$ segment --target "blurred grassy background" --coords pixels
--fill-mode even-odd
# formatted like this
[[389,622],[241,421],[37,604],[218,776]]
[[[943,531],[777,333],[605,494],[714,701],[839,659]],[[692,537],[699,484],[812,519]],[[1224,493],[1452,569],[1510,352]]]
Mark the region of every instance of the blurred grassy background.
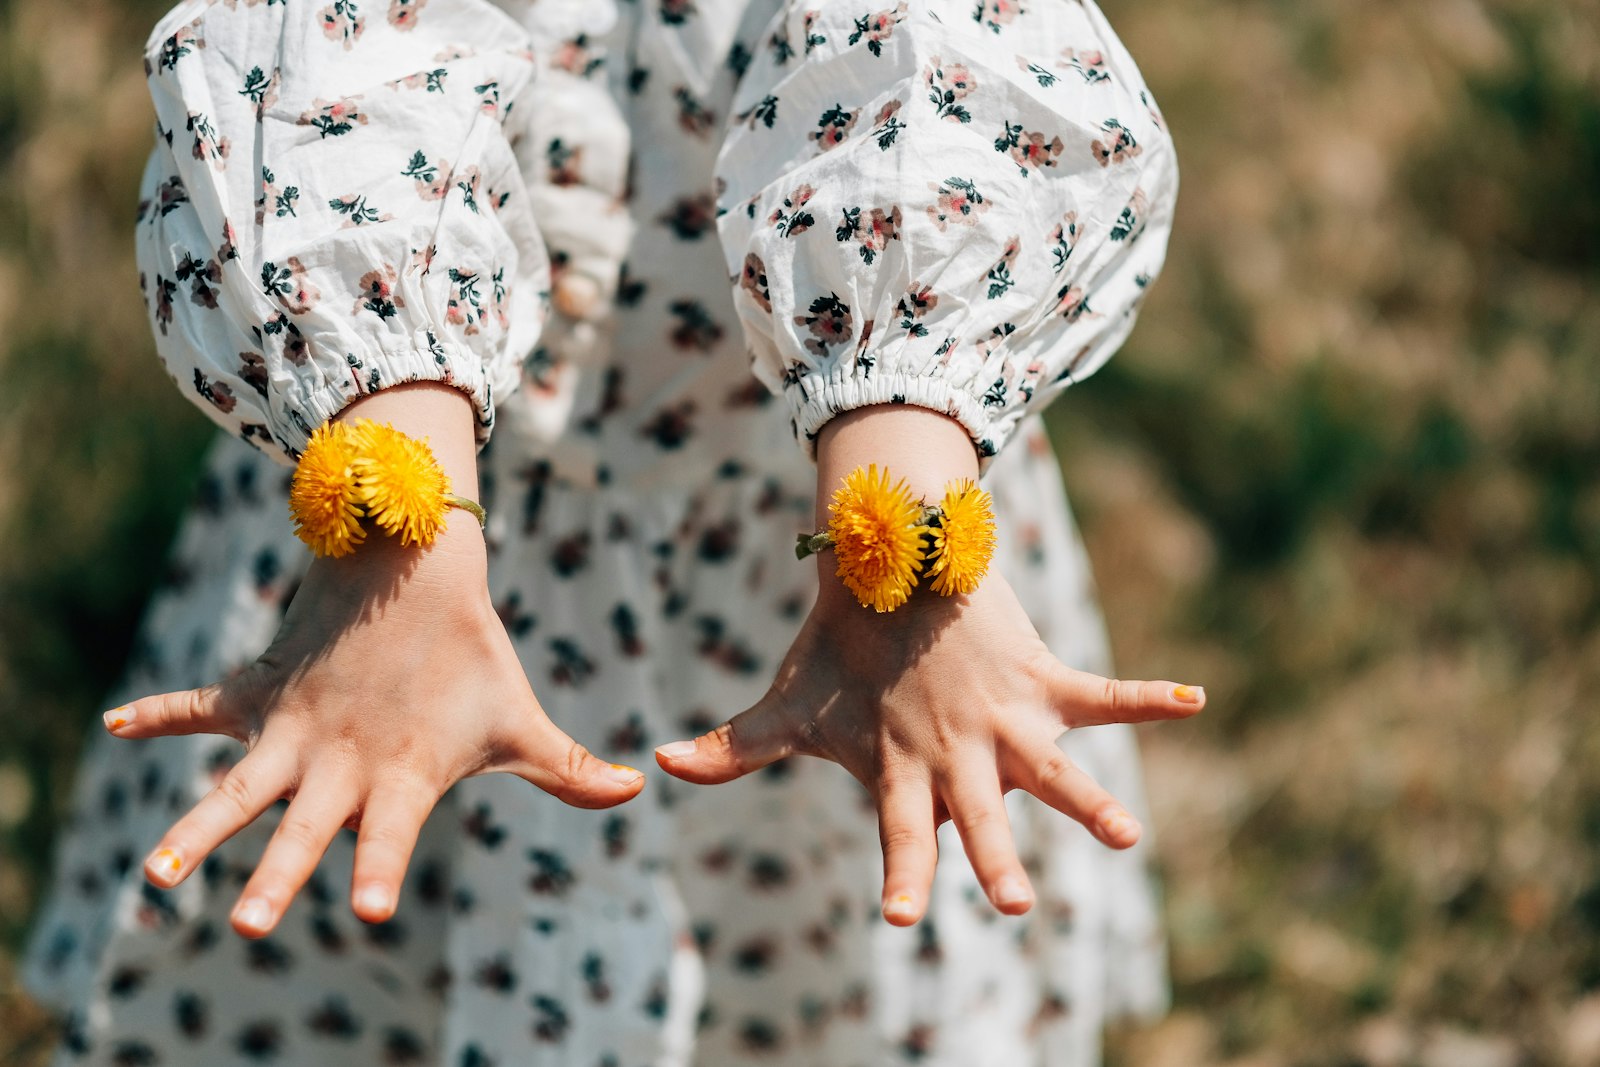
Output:
[[[1592,730],[1600,669],[1600,0],[1102,0],[1160,99],[1180,148],[1185,183],[1171,259],[1128,349],[1052,412],[1124,674],[1203,680],[1211,699],[1200,721],[1143,734],[1172,928],[1177,1010],[1159,1026],[1114,1035],[1111,1064],[1141,1067],[1577,1067],[1600,1063],[1600,741]],[[38,1063],[41,1018],[16,989],[13,963],[47,870],[51,831],[102,693],[113,683],[192,480],[209,427],[158,371],[140,301],[130,246],[137,182],[152,132],[138,46],[169,0],[78,0],[69,13],[43,0],[0,0],[0,832],[0,1063]]]

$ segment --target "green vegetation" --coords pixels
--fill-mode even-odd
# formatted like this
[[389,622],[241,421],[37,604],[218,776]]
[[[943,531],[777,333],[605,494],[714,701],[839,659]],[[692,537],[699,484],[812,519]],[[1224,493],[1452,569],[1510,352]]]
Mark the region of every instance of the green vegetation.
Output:
[[[1179,143],[1184,185],[1173,252],[1129,347],[1052,411],[1123,673],[1206,683],[1207,714],[1143,733],[1171,924],[1177,1010],[1160,1025],[1116,1034],[1110,1062],[1135,1067],[1527,1067],[1600,1063],[1600,741],[1589,727],[1600,693],[1600,57],[1600,0],[1233,0],[1102,0],[1154,88]],[[42,1018],[16,993],[12,962],[42,888],[52,830],[103,693],[114,681],[194,476],[209,426],[158,371],[130,253],[135,192],[152,131],[137,47],[167,0],[81,0],[68,16],[41,0],[0,1],[0,685],[0,1062],[40,1063]]]

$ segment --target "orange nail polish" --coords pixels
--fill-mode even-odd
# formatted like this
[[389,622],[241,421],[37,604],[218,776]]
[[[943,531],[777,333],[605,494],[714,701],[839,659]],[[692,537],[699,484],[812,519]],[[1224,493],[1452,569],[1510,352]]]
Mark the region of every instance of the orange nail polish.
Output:
[[642,772],[634,768],[619,764],[612,763],[610,767],[612,772],[611,777],[620,784],[630,784],[642,777]]
[[181,855],[172,848],[162,848],[153,853],[147,861],[147,866],[153,871],[168,876],[176,875],[182,868],[183,864]]
[[914,902],[910,894],[902,893],[889,899],[885,904],[883,910],[886,916],[903,917],[911,917],[914,913]]
[[134,718],[134,709],[128,706],[122,706],[103,713],[103,718],[105,726],[108,731],[115,732],[128,724]]
[[1196,704],[1200,703],[1203,693],[1203,688],[1187,685],[1178,685],[1173,689],[1173,699],[1183,703]]

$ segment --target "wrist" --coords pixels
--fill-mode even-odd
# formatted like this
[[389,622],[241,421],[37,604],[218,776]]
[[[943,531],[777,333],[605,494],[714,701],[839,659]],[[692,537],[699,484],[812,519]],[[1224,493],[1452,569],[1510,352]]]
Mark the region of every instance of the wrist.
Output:
[[444,383],[428,381],[398,384],[356,399],[337,414],[338,420],[351,424],[363,418],[387,424],[413,438],[424,439],[450,481],[452,493],[477,502],[479,495],[473,403],[466,393]]
[[966,429],[957,420],[931,409],[901,404],[881,404],[855,409],[835,417],[824,426],[817,440],[817,487],[816,520],[819,529],[828,525],[828,504],[833,494],[853,469],[873,464],[889,470],[895,480],[904,479],[913,496],[936,502],[950,481],[978,477],[978,453]]

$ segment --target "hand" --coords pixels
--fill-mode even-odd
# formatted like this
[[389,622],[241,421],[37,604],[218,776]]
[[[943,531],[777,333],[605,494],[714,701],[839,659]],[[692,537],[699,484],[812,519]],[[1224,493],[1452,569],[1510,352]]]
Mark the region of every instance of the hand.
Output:
[[[107,727],[119,738],[141,738],[202,732],[229,735],[249,749],[213,790],[167,831],[144,865],[148,879],[166,888],[184,880],[213,850],[285,796],[291,801],[231,916],[234,930],[250,938],[272,931],[342,825],[357,829],[351,907],[366,922],[391,918],[420,828],[445,790],[464,777],[496,771],[514,773],[571,805],[601,809],[630,799],[644,786],[642,773],[597,760],[548,720],[533,693],[487,591],[487,552],[479,526],[465,511],[451,510],[446,528],[429,548],[405,545],[374,531],[353,555],[313,560],[272,645],[253,664],[225,681],[192,691],[149,696],[106,714]],[[471,438],[468,420],[464,445],[453,434],[430,434],[458,492],[474,493]],[[408,414],[432,401],[397,395],[360,412],[389,422],[388,408],[403,403]],[[469,410],[453,389],[446,390],[450,421]],[[431,415],[422,421],[437,429],[441,418]]]
[[[723,783],[795,753],[837,761],[868,788],[877,806],[884,857],[883,915],[894,925],[911,925],[925,913],[937,858],[935,830],[946,819],[954,821],[974,871],[993,905],[1007,915],[1027,912],[1035,897],[1013,841],[1002,797],[1019,787],[1081,823],[1105,845],[1123,849],[1136,843],[1141,827],[1119,802],[1068,759],[1056,742],[1071,727],[1189,717],[1203,708],[1204,691],[1166,681],[1116,681],[1068,668],[1049,653],[1005,579],[992,569],[977,590],[966,596],[940,597],[923,583],[904,606],[882,615],[858,604],[834,574],[831,552],[820,556],[821,586],[818,599],[763,699],[702,737],[657,749],[659,765],[676,776],[695,783]],[[863,410],[831,421],[819,443],[819,527],[829,492],[844,472],[870,456],[911,481],[914,492],[935,500],[945,480],[976,470],[964,429],[940,415],[903,408],[883,414],[898,423],[877,422]]]

